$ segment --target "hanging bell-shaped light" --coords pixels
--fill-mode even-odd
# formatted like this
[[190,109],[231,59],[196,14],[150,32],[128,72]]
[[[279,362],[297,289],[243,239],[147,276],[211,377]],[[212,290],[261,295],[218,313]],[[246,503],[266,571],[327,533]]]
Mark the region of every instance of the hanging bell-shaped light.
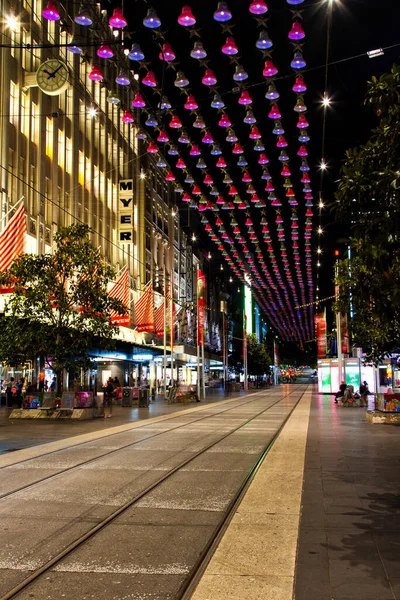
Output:
[[166,42],[166,43],[163,44],[161,52],[159,54],[159,59],[164,61],[167,62],[171,62],[175,60],[176,56],[170,44]]
[[182,201],[185,202],[189,202],[191,201],[191,197],[186,191],[185,193],[182,197]]
[[282,135],[286,132],[285,131],[280,120],[278,119],[277,119],[274,124],[274,128],[272,132],[275,135]]
[[219,144],[214,144],[212,147],[210,154],[216,156],[218,156],[222,154],[222,152],[220,148]]
[[248,183],[252,182],[252,179],[249,173],[246,171],[243,175],[242,180],[244,183]]
[[107,102],[111,104],[116,105],[120,103],[120,99],[118,94],[115,91],[111,90],[108,93],[107,98]]
[[294,54],[293,60],[291,61],[290,66],[294,69],[302,69],[306,67],[306,62],[301,51],[297,50]]
[[127,86],[131,84],[129,76],[127,72],[123,70],[120,70],[115,80],[115,81],[118,85]]
[[262,171],[261,179],[266,180],[270,180],[271,178],[271,176],[268,169],[266,168]]
[[200,158],[197,163],[196,166],[196,167],[200,169],[204,169],[208,167],[207,166],[203,158]]
[[284,177],[290,177],[291,175],[290,169],[289,168],[287,164],[285,164],[282,169],[281,174]]
[[147,152],[151,154],[153,154],[158,152],[158,148],[154,142],[152,140],[147,147]]
[[161,129],[163,130],[160,130],[157,140],[158,142],[165,143],[169,141],[169,137],[165,130]]
[[143,140],[147,139],[147,133],[142,130],[138,130],[136,134],[136,139]]
[[236,65],[235,72],[233,76],[233,80],[236,81],[243,81],[247,79],[248,79],[248,73],[247,73],[242,65]]
[[156,87],[157,85],[157,83],[155,77],[154,72],[150,71],[148,71],[145,76],[142,80],[142,84],[148,87]]
[[211,133],[208,131],[206,131],[202,139],[202,142],[206,144],[213,144],[214,142],[214,140]]
[[288,4],[293,5],[298,5],[304,2],[304,0],[286,0]]
[[254,150],[258,152],[263,152],[265,149],[265,147],[261,140],[257,140],[254,146]]
[[270,113],[269,111],[268,117],[272,119],[280,119],[282,115],[281,114],[277,104],[273,103],[271,106]]
[[145,56],[142,50],[141,49],[139,44],[133,44],[130,51],[129,50],[128,59],[140,62],[138,61],[144,60]]
[[156,127],[158,124],[158,122],[154,114],[152,113],[151,112],[148,116],[147,120],[145,121],[145,125],[149,127]]
[[67,50],[72,53],[75,54],[81,54],[83,53],[82,40],[78,37],[80,36],[74,36],[72,40],[67,46]]
[[232,17],[232,15],[228,7],[226,2],[218,2],[217,10],[214,12],[213,16],[214,20],[218,21],[219,22],[224,22],[229,21]]
[[249,11],[253,14],[258,15],[265,14],[268,10],[268,8],[264,0],[253,0],[250,5],[249,7]]
[[190,53],[190,56],[195,59],[200,60],[201,60],[207,57],[207,53],[203,46],[203,43],[200,41],[196,41],[192,50]]
[[188,95],[187,99],[184,105],[184,108],[187,110],[197,110],[198,108],[198,104],[196,101],[194,96],[192,95]]
[[274,83],[271,83],[268,87],[267,91],[265,94],[265,98],[267,98],[269,100],[275,100],[279,98],[281,96],[280,95]]
[[307,107],[304,102],[304,99],[302,95],[299,95],[293,110],[298,113],[306,112],[307,108]]
[[239,104],[244,105],[248,105],[252,104],[252,99],[248,91],[247,90],[243,90],[240,97],[238,101]]
[[269,162],[269,160],[267,156],[263,153],[261,153],[258,162],[258,164],[262,165],[270,163]]
[[298,138],[299,142],[304,143],[306,143],[310,141],[310,137],[309,137],[307,129],[304,129],[300,131],[300,134]]
[[182,71],[178,71],[176,77],[174,84],[176,87],[181,88],[187,87],[189,84],[189,80],[187,79]]
[[216,84],[217,83],[217,79],[211,69],[206,69],[205,74],[202,79],[202,83],[207,86],[210,87]]
[[255,44],[258,49],[262,50],[266,50],[272,47],[273,43],[269,37],[268,33],[266,29],[263,29],[260,33],[258,38]]
[[127,109],[125,111],[124,109],[123,115],[121,119],[123,123],[133,123],[135,119],[131,111],[132,110]]
[[232,36],[228,36],[222,48],[222,53],[226,54],[227,55],[236,55],[238,52],[238,48],[233,37]]
[[178,129],[182,127],[182,124],[178,116],[176,115],[174,115],[171,120],[169,124],[170,127],[176,129]]
[[285,136],[280,135],[278,138],[276,145],[279,148],[284,148],[288,146],[288,143],[284,137]]
[[307,89],[307,87],[302,76],[297,76],[295,82],[295,83],[292,88],[293,91],[297,93],[302,93],[306,91]]
[[306,159],[303,159],[301,162],[300,171],[309,171],[310,169],[309,165]]
[[110,45],[106,43],[102,43],[98,49],[97,50],[97,56],[101,58],[108,59],[112,58],[114,56],[114,52],[110,46]]
[[309,124],[304,114],[300,115],[297,123],[296,126],[301,129],[307,128]]
[[161,110],[167,110],[171,109],[171,104],[167,96],[163,95],[158,106]]
[[188,173],[185,179],[185,183],[192,184],[194,183],[194,179],[192,175],[189,173]]
[[228,185],[232,184],[232,179],[229,174],[230,173],[226,173],[223,180],[223,183]]
[[93,24],[93,20],[90,14],[88,9],[81,5],[81,6],[77,15],[75,16],[74,21],[78,24],[85,27],[91,26]]
[[217,109],[225,108],[224,107],[225,105],[220,94],[217,94],[217,92],[214,96],[212,101],[211,102],[211,107]]
[[265,188],[265,191],[270,192],[276,191],[275,190],[274,186],[271,180],[269,180]]
[[190,140],[186,131],[187,130],[182,129],[182,131],[180,137],[179,136],[178,141],[179,143],[188,144],[190,143]]
[[44,8],[43,7],[42,14],[43,18],[44,18],[49,21],[56,21],[60,20],[61,17],[56,4],[53,0],[49,0]]
[[202,116],[198,114],[193,124],[193,127],[199,129],[204,129],[206,126],[205,122]]
[[278,72],[278,70],[270,59],[266,59],[263,71],[263,76],[266,77],[271,77],[275,76]]
[[232,124],[227,114],[225,113],[224,112],[221,116],[221,118],[218,124],[221,127],[231,127]]
[[204,178],[203,181],[204,184],[207,185],[213,185],[214,182],[213,181],[212,177],[207,173]]
[[102,81],[103,79],[103,75],[100,69],[97,65],[93,65],[90,72],[88,76],[89,79],[93,81]]
[[278,158],[279,160],[283,162],[287,162],[289,159],[287,152],[284,150],[282,150]]
[[238,139],[233,129],[229,129],[227,133],[226,140],[226,141],[231,142],[233,143],[238,141]]
[[109,25],[115,29],[121,29],[127,26],[127,21],[122,12],[121,8],[116,7],[118,8],[115,8],[112,15],[109,20]]
[[303,172],[303,173],[302,177],[300,181],[303,183],[308,183],[310,182],[310,178],[307,172]]
[[179,154],[177,146],[174,144],[170,144],[168,151],[168,154],[172,156],[178,155]]
[[201,155],[201,152],[197,144],[193,144],[189,153],[192,156],[197,156]]
[[243,154],[243,150],[242,146],[238,143],[235,143],[233,148],[232,151],[233,154]]
[[251,110],[247,110],[245,116],[243,120],[244,123],[248,124],[252,124],[256,123],[256,119],[252,111]]
[[293,22],[291,31],[287,34],[289,39],[297,41],[305,38],[305,34],[303,29],[302,26],[301,21],[297,20],[293,21]]
[[144,108],[146,105],[145,101],[144,101],[142,96],[140,92],[137,92],[135,95],[133,100],[132,101],[132,106],[136,108]]
[[249,138],[252,139],[261,139],[261,134],[256,126],[253,126],[249,135]]
[[176,164],[176,168],[183,169],[187,168],[186,167],[186,165],[182,158],[179,158]]
[[168,182],[175,181],[175,176],[172,171],[168,171],[167,175],[165,176],[165,180]]
[[183,26],[188,27],[195,25],[196,21],[196,20],[189,5],[185,5],[184,7],[183,5],[182,11],[178,18],[178,23]]
[[143,20],[143,25],[148,28],[155,29],[161,26],[161,22],[155,10],[151,8],[149,8],[145,17]]

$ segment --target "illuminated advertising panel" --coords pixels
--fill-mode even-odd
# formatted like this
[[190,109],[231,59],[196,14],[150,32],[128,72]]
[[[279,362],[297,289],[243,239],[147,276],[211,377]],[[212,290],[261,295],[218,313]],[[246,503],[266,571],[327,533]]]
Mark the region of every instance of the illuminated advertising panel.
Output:
[[345,381],[347,385],[352,385],[354,388],[354,390],[358,390],[361,382],[360,369],[360,363],[359,359],[345,359]]

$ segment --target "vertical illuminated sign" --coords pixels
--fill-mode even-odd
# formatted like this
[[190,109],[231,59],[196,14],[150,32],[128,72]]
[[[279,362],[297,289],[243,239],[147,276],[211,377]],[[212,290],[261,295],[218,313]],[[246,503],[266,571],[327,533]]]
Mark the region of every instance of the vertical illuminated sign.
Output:
[[120,180],[119,183],[118,210],[118,229],[117,233],[119,244],[126,244],[133,243],[133,180]]

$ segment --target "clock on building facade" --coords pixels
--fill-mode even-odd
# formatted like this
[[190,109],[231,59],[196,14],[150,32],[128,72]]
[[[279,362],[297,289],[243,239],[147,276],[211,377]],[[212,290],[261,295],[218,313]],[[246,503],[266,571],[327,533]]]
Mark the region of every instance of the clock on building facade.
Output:
[[36,81],[39,88],[47,95],[59,95],[67,89],[69,85],[69,70],[66,64],[60,60],[56,59],[50,59],[41,64],[36,73]]

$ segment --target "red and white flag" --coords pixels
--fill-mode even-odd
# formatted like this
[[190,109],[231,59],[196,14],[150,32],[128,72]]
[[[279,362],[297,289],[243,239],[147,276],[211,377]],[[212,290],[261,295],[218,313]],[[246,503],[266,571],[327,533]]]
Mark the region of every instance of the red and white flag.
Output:
[[160,337],[164,335],[164,300],[161,305],[156,309],[155,314],[155,332],[157,337]]
[[[22,203],[20,207],[15,213],[8,223],[4,230],[0,234],[0,271],[7,271],[16,257],[25,251],[26,235],[27,231],[24,204]],[[0,293],[8,293],[13,290],[9,288],[0,288]]]
[[119,277],[117,281],[107,294],[112,298],[116,298],[122,301],[127,310],[127,312],[123,315],[118,314],[116,311],[112,310],[110,314],[111,323],[122,326],[127,326],[130,324],[129,303],[129,278],[128,269],[129,268],[125,267]]
[[142,295],[139,299],[135,304],[136,324],[136,328],[138,332],[154,332],[154,304],[152,283],[150,282],[148,286]]

